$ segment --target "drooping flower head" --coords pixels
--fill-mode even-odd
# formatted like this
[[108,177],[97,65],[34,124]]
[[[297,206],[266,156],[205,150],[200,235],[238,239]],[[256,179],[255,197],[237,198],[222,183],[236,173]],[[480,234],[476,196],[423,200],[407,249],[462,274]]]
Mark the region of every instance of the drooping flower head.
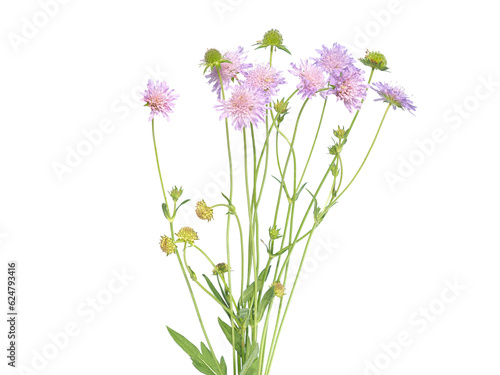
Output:
[[178,98],[178,94],[174,94],[174,89],[171,90],[165,81],[158,81],[154,82],[150,79],[148,82],[146,91],[143,94],[143,99],[146,103],[151,109],[149,120],[150,122],[157,115],[163,115],[168,121],[169,119],[168,113],[173,113],[173,101]]
[[346,107],[351,112],[354,110],[359,110],[361,106],[361,100],[366,98],[367,91],[368,86],[365,82],[363,76],[365,72],[353,65],[349,65],[341,71],[332,73],[330,77],[330,84],[335,86],[332,90],[337,99],[342,101]]
[[329,48],[323,45],[322,49],[316,50],[321,56],[318,58],[314,58],[314,64],[322,69],[329,75],[339,72],[348,67],[353,65],[355,61],[346,48],[338,43],[334,43],[332,48]]
[[163,252],[165,252],[167,256],[176,252],[177,248],[177,247],[173,240],[170,238],[166,236],[161,236],[160,242],[160,246]]
[[234,128],[241,131],[244,127],[248,127],[251,123],[256,126],[260,122],[264,121],[267,99],[261,91],[244,84],[233,88],[231,97],[226,100],[220,100],[220,104],[215,106],[216,109],[222,111],[220,119],[227,118],[231,118]]
[[279,85],[286,83],[284,78],[281,76],[282,72],[273,67],[266,64],[260,64],[243,73],[246,79],[244,84],[246,85],[262,91],[269,101],[271,100],[271,96],[276,95],[279,90]]
[[[227,90],[232,82],[240,80],[239,79],[238,75],[244,73],[248,69],[252,67],[252,64],[244,63],[247,57],[242,47],[238,47],[236,51],[227,52],[223,57],[223,59],[231,62],[224,62],[220,64],[220,74],[224,86],[224,90]],[[212,67],[209,74],[205,76],[213,86],[212,91],[216,92],[221,98],[221,86],[219,76],[216,68]]]
[[292,68],[289,72],[295,76],[299,77],[299,83],[297,86],[299,93],[302,97],[302,99],[311,98],[317,93],[317,91],[325,87],[326,85],[326,81],[321,68],[315,65],[311,65],[308,60],[304,61],[301,60],[298,66],[292,63]]
[[380,98],[374,100],[377,101],[382,101],[392,105],[393,109],[400,108],[408,111],[411,113],[416,110],[416,107],[405,92],[405,91],[401,86],[397,86],[393,84],[378,82],[371,85],[372,89],[379,94]]
[[200,219],[205,220],[209,222],[213,219],[213,209],[206,204],[204,200],[200,200],[202,201],[197,202],[196,207],[196,211],[195,209],[196,214]]

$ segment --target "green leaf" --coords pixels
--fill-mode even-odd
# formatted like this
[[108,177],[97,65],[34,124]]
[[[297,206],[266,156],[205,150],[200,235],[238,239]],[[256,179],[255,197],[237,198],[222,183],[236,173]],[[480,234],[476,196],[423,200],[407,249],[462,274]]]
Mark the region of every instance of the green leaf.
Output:
[[164,216],[168,219],[166,220],[170,220],[170,218],[168,214],[166,204],[164,203],[162,203],[162,210],[164,214]]
[[167,328],[170,334],[176,343],[192,358],[196,358],[201,356],[201,355],[197,347],[188,340],[183,336],[172,329],[168,327]]
[[222,372],[223,375],[227,375],[227,366],[225,362],[224,357],[221,357],[220,361],[220,365]]
[[212,352],[209,350],[203,342],[201,342],[202,356],[206,364],[217,373],[220,374],[219,366],[220,368],[220,366]]
[[218,291],[208,277],[204,274],[203,275],[210,289],[219,302],[220,302],[227,307],[229,307],[226,302],[219,293]]
[[[231,345],[232,346],[233,345],[232,338],[232,329],[229,325],[219,318],[218,317],[218,321],[221,328],[225,336]],[[234,331],[235,343],[235,349],[241,358],[243,356],[242,349],[241,345],[242,339],[241,335],[235,327]]]
[[[242,306],[251,299],[254,294],[254,286],[255,282],[252,282],[249,286],[249,287],[245,289],[240,299],[239,304],[241,306]],[[264,283],[267,279],[271,266],[268,267],[270,268],[266,268],[259,274],[257,282],[257,290],[258,292],[263,289],[262,288],[264,284]]]
[[276,287],[272,286],[268,290],[264,295],[261,300],[258,307],[258,321],[259,323],[262,319],[266,309],[267,309],[268,305],[272,302],[275,296],[274,292],[275,288]]
[[[258,344],[254,344],[249,350],[250,354],[248,355],[247,359],[242,368],[240,375],[246,375],[250,368],[254,366],[254,362],[258,361],[257,357],[258,357],[259,352],[259,348]],[[258,362],[257,365],[258,367]]]
[[277,47],[277,48],[284,51],[285,52],[286,52],[291,55],[291,53],[285,46],[281,45],[275,47]]
[[307,183],[307,182],[302,185],[302,186],[297,192],[294,197],[294,199],[295,201],[299,199],[298,198],[300,194],[305,187]]
[[178,211],[180,207],[190,201],[190,199],[186,199],[186,200],[179,204],[176,209],[176,213]]
[[258,375],[259,365],[259,359],[256,359],[252,364],[248,370],[246,375]]
[[207,349],[205,345],[202,342],[201,346],[203,354],[198,350],[198,348],[183,336],[169,327],[167,327],[170,334],[174,340],[190,357],[193,363],[194,367],[204,374],[207,375],[224,375],[219,368],[219,365],[211,351]]

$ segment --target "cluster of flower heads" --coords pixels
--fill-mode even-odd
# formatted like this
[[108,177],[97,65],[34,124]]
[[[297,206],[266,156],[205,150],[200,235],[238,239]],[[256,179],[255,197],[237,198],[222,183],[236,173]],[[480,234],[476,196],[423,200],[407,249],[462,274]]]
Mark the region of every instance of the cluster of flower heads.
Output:
[[313,97],[318,93],[325,98],[329,95],[335,95],[338,100],[342,101],[349,111],[358,110],[361,106],[362,100],[366,98],[366,90],[368,87],[364,79],[364,71],[358,68],[354,65],[355,59],[351,56],[346,48],[336,43],[330,48],[324,46],[318,51],[320,57],[312,58],[312,64],[309,60],[303,61],[298,65],[291,64],[292,68],[289,72],[299,78],[299,82],[297,86],[298,91],[303,99],[309,99]]
[[[258,64],[254,66],[245,62],[247,57],[242,47],[238,47],[237,51],[230,51],[223,55],[212,52],[207,55],[212,50],[208,50],[202,63],[211,70],[206,77],[213,86],[212,90],[219,94],[219,103],[215,108],[222,112],[220,118],[230,118],[235,129],[240,130],[252,124],[256,126],[264,121],[267,104],[271,103],[271,98],[278,93],[280,85],[286,83],[281,71],[267,64]],[[228,93],[227,99],[223,93]]]
[[[240,130],[251,125],[257,126],[265,120],[266,112],[274,96],[278,94],[281,85],[286,83],[281,71],[267,64],[254,65],[246,62],[247,56],[242,47],[238,47],[235,51],[229,51],[223,55],[216,49],[208,49],[202,62],[205,67],[206,77],[219,97],[219,104],[214,107],[221,112],[220,119],[230,118],[235,129]],[[323,46],[317,50],[319,56],[291,65],[290,73],[298,78],[297,90],[302,99],[311,99],[319,93],[324,99],[333,94],[350,111],[359,110],[369,87],[365,82],[364,71],[354,65],[356,61],[344,46],[334,42],[332,47]],[[169,113],[173,112],[173,102],[178,97],[163,80],[155,82],[149,80],[143,99],[151,109],[150,120],[160,114],[169,120]],[[377,101],[383,101],[392,105],[394,109],[399,108],[411,112],[417,109],[401,87],[386,83],[379,82],[372,85],[372,89],[380,95]],[[388,70],[386,57],[379,52],[367,51],[366,56],[360,60],[365,66],[382,71]],[[282,44],[283,38],[277,30],[271,30],[264,35],[264,39],[258,42],[259,48],[278,48],[288,53],[288,49]],[[280,115],[286,114],[286,103],[285,109]]]

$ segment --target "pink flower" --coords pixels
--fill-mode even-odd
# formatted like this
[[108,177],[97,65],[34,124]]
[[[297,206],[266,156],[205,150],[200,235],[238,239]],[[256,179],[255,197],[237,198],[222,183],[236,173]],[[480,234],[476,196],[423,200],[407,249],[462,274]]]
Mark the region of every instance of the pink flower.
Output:
[[299,92],[302,96],[302,99],[308,98],[312,98],[316,94],[318,90],[326,87],[326,81],[322,69],[314,65],[310,65],[308,60],[304,61],[301,60],[299,67],[292,63],[291,65],[293,69],[288,72],[300,78],[299,84],[297,86]]
[[260,122],[264,121],[267,99],[260,90],[244,85],[234,86],[231,97],[227,100],[220,100],[220,104],[215,106],[216,109],[222,111],[220,119],[227,118],[231,118],[234,129],[241,130],[245,127],[249,127],[251,123],[255,126]]
[[148,82],[146,91],[143,94],[143,100],[147,103],[145,104],[151,108],[151,111],[149,121],[153,120],[154,117],[159,114],[163,115],[169,121],[169,117],[168,113],[173,113],[173,101],[178,98],[178,94],[174,94],[174,90],[170,90],[169,87],[165,81],[158,81],[154,82],[150,79]]
[[365,83],[362,70],[350,65],[345,68],[340,72],[333,73],[330,77],[330,84],[335,86],[333,93],[337,98],[339,100],[343,101],[347,109],[351,112],[355,109],[359,110],[361,106],[361,100],[366,98],[368,85]]
[[279,90],[279,85],[286,83],[284,78],[282,76],[281,78],[282,72],[273,67],[266,64],[259,64],[252,69],[245,72],[244,75],[246,78],[245,85],[261,90],[268,99],[269,103],[272,96],[277,94]]

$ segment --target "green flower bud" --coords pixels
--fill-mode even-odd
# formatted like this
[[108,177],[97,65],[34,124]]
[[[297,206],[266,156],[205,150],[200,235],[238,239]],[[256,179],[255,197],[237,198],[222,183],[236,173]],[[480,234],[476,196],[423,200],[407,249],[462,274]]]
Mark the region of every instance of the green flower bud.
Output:
[[175,202],[180,198],[183,193],[183,189],[182,187],[178,188],[177,186],[174,186],[170,192],[169,193],[169,194]]
[[197,280],[197,276],[195,272],[192,270],[190,266],[187,266],[190,276],[191,279],[195,281]]
[[273,225],[273,226],[269,228],[269,235],[271,239],[271,240],[275,240],[283,236],[279,234],[280,230],[276,225]]
[[328,147],[329,154],[336,156],[337,155],[342,151],[343,146],[340,144],[333,144],[333,145]]
[[346,137],[346,132],[343,127],[342,130],[339,125],[338,128],[338,129],[333,131],[334,134],[337,138],[342,139]]
[[278,30],[275,29],[271,29],[265,33],[263,39],[262,44],[275,46],[281,45],[283,42],[283,38],[281,34]]
[[228,265],[225,263],[218,263],[213,270],[213,275],[217,275],[219,274],[221,275],[228,272],[229,270]]
[[221,61],[222,59],[222,54],[216,49],[208,49],[205,54],[204,56],[204,60],[206,64],[211,65],[215,64]]

